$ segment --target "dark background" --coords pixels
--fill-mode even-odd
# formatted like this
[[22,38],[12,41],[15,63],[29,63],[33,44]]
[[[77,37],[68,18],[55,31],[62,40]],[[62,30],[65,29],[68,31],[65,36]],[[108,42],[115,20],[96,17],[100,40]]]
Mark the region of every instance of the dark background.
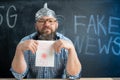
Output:
[[35,31],[34,26],[34,17],[36,12],[41,8],[42,8],[44,3],[46,2],[48,3],[48,7],[54,10],[58,16],[59,23],[59,27],[58,32],[62,33],[66,36],[70,38],[73,42],[76,48],[78,55],[80,62],[81,60],[82,68],[82,77],[120,77],[120,1],[118,0],[0,0],[0,77],[3,78],[13,77],[10,71],[9,71],[13,57],[14,57],[15,51],[16,46],[21,39],[22,38],[27,35],[30,34]]

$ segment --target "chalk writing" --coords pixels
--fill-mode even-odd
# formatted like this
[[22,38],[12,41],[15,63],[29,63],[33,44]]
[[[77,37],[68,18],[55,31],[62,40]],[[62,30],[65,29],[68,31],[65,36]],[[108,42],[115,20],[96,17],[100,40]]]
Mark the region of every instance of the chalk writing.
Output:
[[74,19],[74,33],[76,34],[78,32],[77,29],[78,26],[85,26],[85,24],[83,23],[78,22],[79,19],[83,18],[83,19],[87,17],[85,16],[76,16],[75,14]]
[[112,46],[112,50],[115,55],[120,55],[120,37],[116,37],[113,42],[114,44],[118,46],[117,50],[116,48]]
[[[3,22],[3,17],[1,13],[0,14],[0,26]],[[4,6],[0,6],[0,9],[4,9]]]
[[[117,56],[120,55],[120,36],[119,38],[120,32],[120,19],[119,17],[107,16],[107,19],[105,15],[99,16],[101,15],[96,15],[96,16],[92,14],[92,16],[91,14],[88,18],[88,16],[80,15],[81,16],[77,15],[74,15],[74,34],[75,36],[78,32],[79,34],[84,32],[84,35],[78,35],[73,42],[76,47],[78,51],[76,52],[81,53],[83,49],[83,47],[85,48],[83,52],[84,52],[84,54],[92,55],[99,54],[113,54]],[[81,19],[87,20],[85,21],[89,20],[88,23],[85,22]],[[83,32],[80,32],[80,30],[81,28]],[[85,36],[86,36],[86,38],[82,37]],[[84,45],[82,44],[85,43]],[[107,22],[109,23],[106,23]],[[84,39],[81,39],[82,38]]]
[[92,51],[97,47],[96,44],[94,44],[96,41],[96,39],[89,36],[88,35],[86,41],[87,39],[86,44],[86,46],[85,51],[86,49],[85,54],[94,55],[96,53]]
[[[17,21],[17,14],[16,13],[13,14],[13,12],[15,12],[16,11],[16,7],[14,5],[12,5],[8,7],[5,17],[6,16],[6,22],[9,28],[14,28],[16,24]],[[5,21],[4,19],[5,19],[4,17],[4,14],[3,14],[0,12],[0,26],[2,25],[3,21]],[[1,10],[5,10],[5,6],[0,6],[0,8]],[[13,21],[11,22],[11,21]],[[13,23],[12,23],[13,22]],[[11,24],[10,24],[11,23]]]
[[[109,26],[108,31],[110,34],[119,35],[120,35],[120,24],[119,25],[115,24],[113,24],[113,22],[117,22],[120,23],[120,19],[120,18],[116,17],[114,17],[110,16],[109,22]],[[118,32],[118,30],[119,30],[119,31]]]
[[105,50],[106,54],[109,54],[110,48],[110,46],[112,42],[112,37],[109,37],[111,38],[102,45],[101,41],[102,43],[101,39],[98,39],[99,49],[99,53],[100,53],[104,52],[102,51]]
[[80,36],[76,36],[73,42],[74,44],[75,46],[76,44],[77,52],[79,53],[83,52],[82,51],[84,39],[84,37],[79,38],[81,37]]

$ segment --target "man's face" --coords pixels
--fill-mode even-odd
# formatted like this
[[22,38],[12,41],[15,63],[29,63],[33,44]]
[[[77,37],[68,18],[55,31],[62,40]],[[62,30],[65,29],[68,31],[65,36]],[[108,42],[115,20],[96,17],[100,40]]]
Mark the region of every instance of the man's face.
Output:
[[56,32],[56,31],[58,27],[58,23],[56,19],[52,17],[44,16],[46,17],[43,17],[37,20],[35,26],[36,30],[41,34],[45,35],[49,35],[55,32]]

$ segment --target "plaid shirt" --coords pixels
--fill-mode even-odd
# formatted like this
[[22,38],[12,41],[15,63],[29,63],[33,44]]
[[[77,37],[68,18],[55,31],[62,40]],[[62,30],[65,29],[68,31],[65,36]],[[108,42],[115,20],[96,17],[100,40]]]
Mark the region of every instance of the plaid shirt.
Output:
[[[36,55],[31,53],[31,51],[28,51],[30,50],[24,52],[24,56],[27,64],[27,69],[24,73],[20,74],[14,71],[12,68],[10,69],[12,73],[15,77],[15,78],[20,79],[24,78],[26,76],[28,78],[66,78],[73,79],[80,78],[80,73],[78,73],[78,74],[74,76],[70,75],[66,72],[66,66],[68,54],[68,51],[64,49],[61,49],[60,54],[55,53],[54,66],[55,67],[36,67],[35,64],[35,59]],[[26,40],[33,39],[34,39],[34,38],[36,34],[37,33],[33,33],[33,34],[27,36],[22,39],[21,42]],[[70,41],[70,40],[61,34],[60,33],[56,33],[56,36],[58,39],[62,39]]]

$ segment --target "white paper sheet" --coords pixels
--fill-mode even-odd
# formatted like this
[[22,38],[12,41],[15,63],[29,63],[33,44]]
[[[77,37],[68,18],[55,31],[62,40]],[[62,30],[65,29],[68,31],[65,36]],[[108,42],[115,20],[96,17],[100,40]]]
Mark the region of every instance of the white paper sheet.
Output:
[[54,50],[52,44],[53,46],[54,41],[48,41],[38,40],[39,44],[38,48],[36,52],[36,55],[35,66],[48,67],[54,67]]

